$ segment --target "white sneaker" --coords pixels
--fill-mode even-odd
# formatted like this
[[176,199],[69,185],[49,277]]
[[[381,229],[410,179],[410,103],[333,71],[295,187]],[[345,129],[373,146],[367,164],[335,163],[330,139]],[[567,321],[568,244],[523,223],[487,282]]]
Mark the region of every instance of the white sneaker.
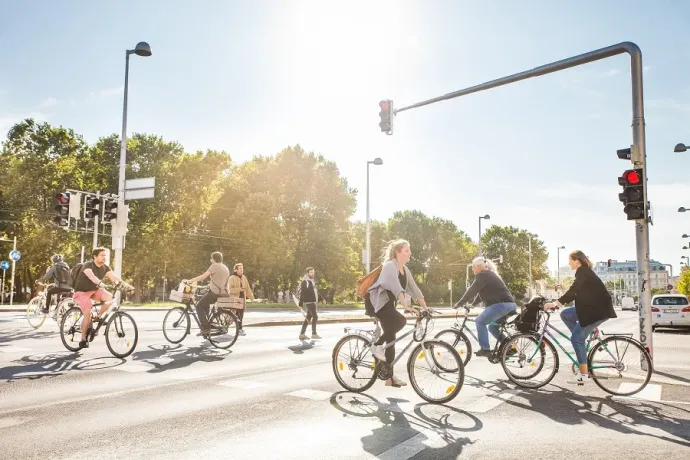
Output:
[[567,382],[569,384],[583,385],[592,381],[591,377],[589,374],[585,375],[580,374],[579,372],[574,375],[574,376],[570,378]]
[[371,347],[371,351],[374,357],[381,361],[386,361],[385,355],[385,351],[383,345],[374,345],[372,346]]
[[241,336],[246,336],[246,332],[242,329],[241,328],[238,332],[238,335]]
[[394,376],[390,379],[386,381],[385,386],[401,387],[406,386],[407,386],[407,382],[401,380]]

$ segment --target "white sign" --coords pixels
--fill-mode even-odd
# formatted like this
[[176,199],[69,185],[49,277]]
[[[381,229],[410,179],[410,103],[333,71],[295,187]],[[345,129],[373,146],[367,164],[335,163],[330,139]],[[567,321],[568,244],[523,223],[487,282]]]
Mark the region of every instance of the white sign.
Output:
[[149,178],[133,179],[125,181],[125,190],[144,189],[151,188],[155,187],[155,177],[151,177]]
[[155,190],[154,188],[142,188],[144,189],[125,190],[125,200],[145,199],[154,198]]

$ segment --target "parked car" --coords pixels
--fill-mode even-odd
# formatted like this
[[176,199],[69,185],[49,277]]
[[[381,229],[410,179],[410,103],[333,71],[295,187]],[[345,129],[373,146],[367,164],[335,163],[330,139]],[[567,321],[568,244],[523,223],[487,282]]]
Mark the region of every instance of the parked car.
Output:
[[621,301],[622,306],[622,310],[629,310],[636,311],[637,309],[633,298],[631,297],[623,297]]
[[690,327],[690,303],[685,295],[677,294],[663,294],[653,296],[652,301],[652,326],[653,330],[659,327]]

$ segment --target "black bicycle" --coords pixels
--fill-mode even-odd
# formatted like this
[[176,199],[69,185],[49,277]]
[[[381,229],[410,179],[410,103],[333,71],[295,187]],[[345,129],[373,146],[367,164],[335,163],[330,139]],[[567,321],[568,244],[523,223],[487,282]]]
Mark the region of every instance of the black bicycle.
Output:
[[[183,341],[191,332],[191,318],[192,316],[201,330],[201,325],[195,307],[199,300],[208,290],[208,286],[203,287],[197,286],[186,286],[190,290],[181,301],[184,306],[175,307],[168,311],[163,320],[163,334],[170,343],[177,344]],[[214,347],[221,349],[227,349],[234,345],[237,339],[239,330],[238,320],[234,313],[228,310],[218,308],[214,303],[209,310],[207,320],[210,326],[210,331],[208,339]]]

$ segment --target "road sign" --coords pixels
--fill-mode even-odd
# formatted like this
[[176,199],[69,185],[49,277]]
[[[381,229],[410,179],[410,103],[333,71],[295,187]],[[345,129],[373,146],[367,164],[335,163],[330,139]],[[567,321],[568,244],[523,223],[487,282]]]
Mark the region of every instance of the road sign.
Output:
[[21,258],[21,254],[20,252],[16,250],[12,250],[9,254],[10,259],[15,262],[19,261]]
[[2,270],[6,270],[10,268],[10,262],[5,260],[4,259],[1,263],[0,261],[0,267]]
[[155,188],[155,177],[148,178],[132,179],[125,181],[125,190],[144,189],[151,188]]
[[146,199],[154,197],[155,192],[155,188],[145,188],[142,189],[125,190],[125,200]]

